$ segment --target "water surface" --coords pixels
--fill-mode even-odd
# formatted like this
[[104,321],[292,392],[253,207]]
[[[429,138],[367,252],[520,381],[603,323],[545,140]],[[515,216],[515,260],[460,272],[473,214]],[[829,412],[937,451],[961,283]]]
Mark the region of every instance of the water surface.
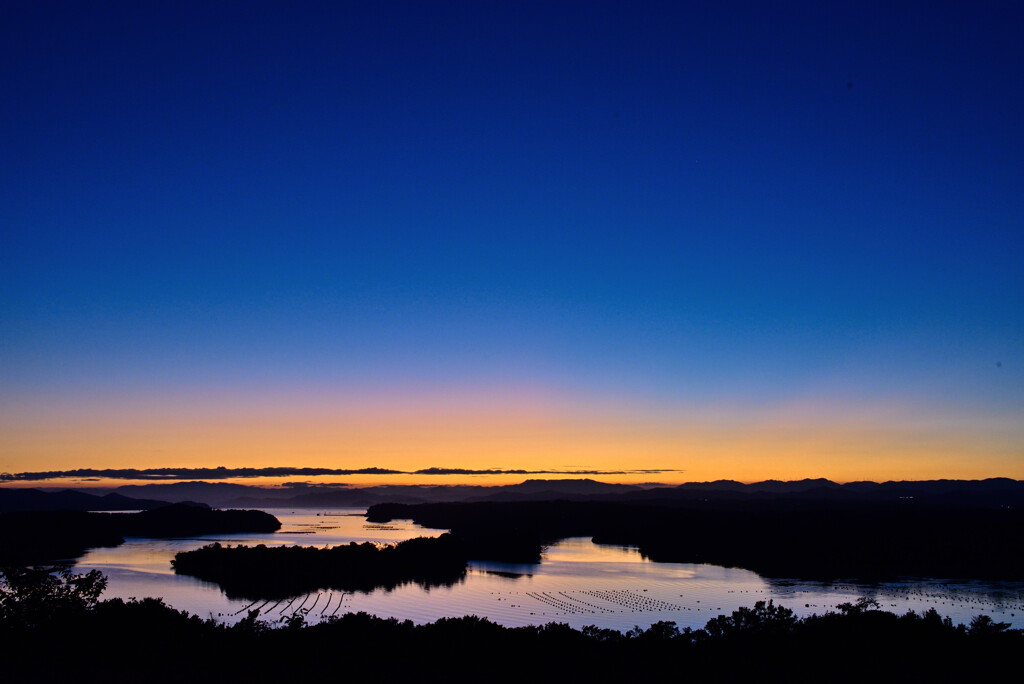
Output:
[[927,578],[868,585],[849,582],[828,583],[766,579],[748,570],[700,564],[655,563],[645,560],[635,548],[595,545],[588,538],[570,538],[548,548],[539,564],[472,562],[464,578],[452,586],[428,589],[412,583],[395,589],[353,593],[327,590],[280,601],[254,602],[227,599],[216,585],[173,573],[170,563],[176,552],[195,549],[208,543],[325,546],[352,542],[392,543],[417,536],[434,536],[443,533],[400,520],[382,525],[367,523],[360,508],[326,511],[267,509],[283,522],[278,533],[223,535],[166,540],[128,539],[121,547],[92,549],[77,563],[80,570],[99,569],[110,578],[104,598],[159,596],[175,608],[229,622],[242,618],[252,609],[259,609],[264,620],[277,620],[301,611],[310,622],[353,610],[422,623],[445,617],[477,615],[508,626],[562,622],[578,628],[590,624],[622,630],[670,619],[682,627],[702,627],[710,618],[769,598],[803,615],[834,610],[838,604],[870,596],[891,612],[935,610],[959,623],[968,623],[973,616],[983,613],[1019,628],[1024,627],[1024,583],[953,582]]

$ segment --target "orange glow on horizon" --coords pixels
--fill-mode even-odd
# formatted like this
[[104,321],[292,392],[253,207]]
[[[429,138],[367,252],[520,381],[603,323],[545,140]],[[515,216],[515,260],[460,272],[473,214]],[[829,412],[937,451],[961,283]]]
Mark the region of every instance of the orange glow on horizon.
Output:
[[[513,393],[497,400],[465,394],[438,400],[428,395],[413,399],[321,397],[280,401],[136,402],[69,403],[65,406],[4,405],[0,420],[0,471],[13,473],[81,468],[240,467],[313,467],[351,469],[375,467],[409,471],[432,467],[477,469],[571,470],[620,470],[661,469],[675,472],[611,475],[361,475],[302,478],[363,486],[377,484],[506,484],[530,478],[590,477],[608,482],[679,482],[730,479],[746,481],[824,477],[835,481],[1005,477],[1024,478],[1024,427],[1009,418],[964,415],[905,405],[829,406],[814,401],[769,407],[656,407]],[[230,480],[252,484],[279,484],[243,478]],[[17,486],[54,485],[27,481]]]

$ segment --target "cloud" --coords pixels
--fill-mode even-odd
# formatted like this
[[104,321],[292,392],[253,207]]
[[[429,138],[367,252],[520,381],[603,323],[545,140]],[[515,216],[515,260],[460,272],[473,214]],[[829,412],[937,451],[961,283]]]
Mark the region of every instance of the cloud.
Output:
[[357,469],[308,468],[284,467],[258,468],[235,468],[218,467],[210,468],[97,469],[87,468],[70,470],[11,473],[0,473],[0,481],[39,481],[66,478],[86,479],[161,480],[213,480],[235,478],[276,477],[307,477],[331,475],[345,476],[356,475],[421,475],[425,476],[452,475],[615,475],[681,472],[677,470],[663,469],[602,470],[592,469],[544,469],[536,470],[496,468],[490,469],[476,469],[433,467],[410,471],[374,467]]

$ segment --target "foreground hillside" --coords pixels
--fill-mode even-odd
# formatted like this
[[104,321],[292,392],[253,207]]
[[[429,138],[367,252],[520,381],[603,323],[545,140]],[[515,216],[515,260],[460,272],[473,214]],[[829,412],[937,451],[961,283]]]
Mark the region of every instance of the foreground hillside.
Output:
[[896,615],[874,609],[870,602],[841,606],[840,612],[798,619],[787,609],[763,602],[713,619],[701,630],[679,630],[670,622],[624,633],[591,627],[578,631],[556,623],[540,627],[505,628],[477,617],[446,619],[425,626],[353,613],[309,627],[299,617],[278,625],[263,623],[256,612],[232,628],[171,609],[155,599],[97,601],[105,580],[96,572],[80,577],[10,570],[0,583],[0,655],[7,681],[201,682],[362,681],[641,681],[686,680],[743,681],[992,681],[999,672],[1015,672],[1024,643],[1023,634],[980,616],[969,626],[955,626],[935,613]]

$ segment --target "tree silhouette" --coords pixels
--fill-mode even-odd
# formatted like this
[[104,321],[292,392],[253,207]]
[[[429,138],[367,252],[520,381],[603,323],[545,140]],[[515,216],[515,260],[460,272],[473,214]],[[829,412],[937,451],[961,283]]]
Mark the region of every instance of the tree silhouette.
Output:
[[792,610],[784,607],[775,605],[773,600],[756,602],[754,608],[742,607],[733,612],[730,616],[721,615],[709,621],[705,627],[706,632],[713,637],[722,637],[744,633],[787,632],[796,624],[797,620]]
[[81,614],[94,607],[107,584],[107,580],[99,570],[93,570],[84,574],[73,574],[69,567],[63,566],[55,569],[7,568],[0,570],[0,620],[21,624],[30,627],[75,614]]

